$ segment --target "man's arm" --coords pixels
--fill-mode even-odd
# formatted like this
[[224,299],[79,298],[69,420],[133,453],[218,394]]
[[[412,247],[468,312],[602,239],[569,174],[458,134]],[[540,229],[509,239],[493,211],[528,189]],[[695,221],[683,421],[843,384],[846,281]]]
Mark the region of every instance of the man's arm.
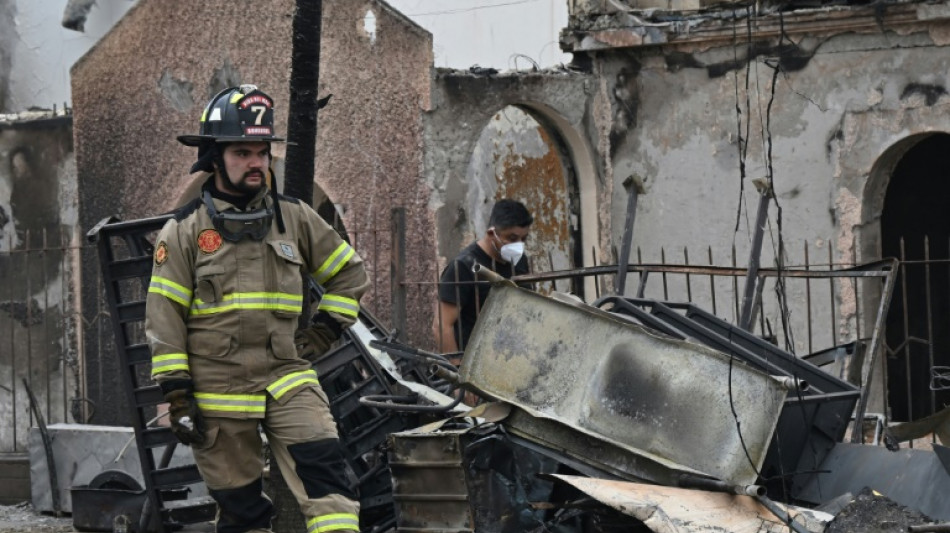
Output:
[[298,333],[304,336],[298,339],[297,345],[302,347],[300,355],[308,359],[319,357],[341,335],[342,331],[357,321],[360,307],[359,301],[369,286],[370,282],[362,261],[353,248],[340,237],[338,233],[308,206],[301,204],[304,220],[303,251],[306,255],[311,275],[325,290],[309,328]]
[[453,353],[459,350],[453,330],[456,326],[459,315],[459,307],[455,304],[439,300],[438,316],[434,325],[435,341],[440,353]]
[[158,236],[153,262],[153,268],[146,300],[145,327],[152,358],[152,377],[161,384],[164,392],[168,392],[182,381],[191,379],[188,355],[186,351],[187,331],[186,322],[193,296],[193,252],[183,247],[178,234],[179,225],[177,221],[168,221]]
[[159,384],[168,407],[170,425],[175,436],[184,444],[202,444],[205,439],[205,424],[195,396],[195,388],[191,376],[187,346],[187,320],[193,296],[194,278],[194,251],[182,245],[177,220],[168,221],[159,234],[154,254],[152,274],[146,300],[145,324],[146,336],[152,356],[152,376]]

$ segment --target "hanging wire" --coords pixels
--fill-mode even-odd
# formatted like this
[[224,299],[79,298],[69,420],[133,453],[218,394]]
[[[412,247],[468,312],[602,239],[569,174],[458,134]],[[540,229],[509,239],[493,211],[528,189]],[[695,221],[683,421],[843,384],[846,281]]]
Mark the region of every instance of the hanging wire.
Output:
[[[749,121],[747,116],[745,134],[743,134],[742,122],[743,114],[740,98],[739,79],[739,73],[734,76],[735,84],[735,108],[737,119],[737,146],[739,159],[740,185],[733,239],[733,243],[735,246],[735,238],[738,233],[743,212],[745,213],[747,232],[751,235],[749,229],[748,210],[742,208],[745,204],[744,196],[746,176],[746,160],[748,148],[749,127]],[[746,35],[747,39],[746,46],[745,97],[746,116],[750,111],[749,89],[750,65],[752,51],[751,4],[746,4]],[[737,12],[733,10],[734,20],[733,29],[733,48],[735,65],[739,64],[738,50],[739,46],[735,21],[739,19]]]

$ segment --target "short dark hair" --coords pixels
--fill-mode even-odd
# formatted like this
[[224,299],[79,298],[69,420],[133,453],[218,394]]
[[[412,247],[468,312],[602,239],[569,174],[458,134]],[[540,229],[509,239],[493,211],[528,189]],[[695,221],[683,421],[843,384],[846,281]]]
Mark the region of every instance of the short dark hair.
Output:
[[504,229],[514,227],[529,227],[533,222],[533,217],[523,203],[510,199],[501,199],[495,203],[491,211],[489,222],[489,226],[498,229]]

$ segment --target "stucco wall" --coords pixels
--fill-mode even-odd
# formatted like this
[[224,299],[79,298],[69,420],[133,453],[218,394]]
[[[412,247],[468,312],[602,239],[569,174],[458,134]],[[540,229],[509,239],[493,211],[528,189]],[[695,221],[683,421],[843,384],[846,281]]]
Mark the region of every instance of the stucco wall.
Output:
[[[820,15],[795,27],[799,31],[779,42],[778,37],[755,38],[751,47],[740,32],[735,46],[727,39],[690,38],[685,33],[669,37],[675,44],[617,49],[596,54],[593,71],[602,82],[601,95],[610,105],[610,129],[599,140],[608,144],[609,162],[604,166],[613,190],[610,204],[611,242],[620,243],[626,198],[619,184],[632,173],[643,177],[647,191],[639,200],[633,246],[642,248],[644,262],[659,262],[664,247],[668,262],[683,262],[682,248],[693,251],[693,262],[705,263],[710,248],[717,264],[729,264],[734,245],[740,266],[746,262],[757,199],[750,179],[768,176],[771,166],[789,265],[803,264],[804,247],[808,245],[812,263],[868,261],[880,258],[877,223],[889,174],[906,139],[925,133],[949,129],[947,21],[892,23],[851,31],[835,30],[833,25],[804,32],[805,25],[822,20]],[[839,339],[855,335],[856,298],[844,284],[836,286],[835,310]],[[762,257],[764,265],[771,265],[778,240],[778,210],[773,203]],[[805,287],[788,287],[791,302],[805,301]],[[812,320],[830,319],[828,305],[820,304]],[[774,328],[780,323],[777,307],[766,310]],[[745,166],[746,182],[740,180],[740,157]],[[719,34],[728,35],[729,24],[723,23]],[[804,351],[801,335],[795,349]],[[783,67],[776,77],[771,65]],[[749,142],[740,150],[740,136]],[[804,313],[800,308],[796,319],[802,322]]]
[[[133,4],[135,0],[60,1],[12,0],[0,0],[0,114],[25,111],[31,108],[62,109],[64,104],[71,107],[69,88],[69,66],[111,28]],[[62,22],[66,12],[72,13],[74,21],[83,23],[82,32],[63,28]],[[79,10],[81,4],[86,6]]]
[[[179,144],[174,136],[197,131],[197,119],[206,101],[221,88],[240,83],[255,83],[275,99],[276,131],[286,133],[287,127],[293,0],[269,2],[266,16],[259,16],[261,5],[250,0],[197,2],[158,0],[143,0],[72,69],[77,165],[79,169],[83,228],[87,229],[104,217],[115,214],[126,220],[164,212],[177,204],[194,179],[186,175],[196,152]],[[422,131],[420,111],[428,106],[428,83],[431,64],[431,35],[375,0],[324,2],[319,94],[335,94],[329,105],[319,113],[315,180],[319,197],[321,187],[344,213],[343,221],[377,282],[363,303],[387,323],[389,319],[389,209],[405,206],[412,239],[407,248],[409,258],[433,256],[431,241],[419,232],[433,227],[426,190],[420,188]],[[432,279],[424,264],[411,262],[409,275]],[[92,279],[98,266],[92,258],[86,258],[83,278]],[[366,11],[374,11],[375,33],[367,32]],[[410,313],[423,304],[428,310],[432,303],[409,300]],[[111,361],[87,361],[87,366],[112,365]],[[275,155],[284,156],[284,145],[274,144]],[[429,326],[410,323],[410,327],[428,332]]]

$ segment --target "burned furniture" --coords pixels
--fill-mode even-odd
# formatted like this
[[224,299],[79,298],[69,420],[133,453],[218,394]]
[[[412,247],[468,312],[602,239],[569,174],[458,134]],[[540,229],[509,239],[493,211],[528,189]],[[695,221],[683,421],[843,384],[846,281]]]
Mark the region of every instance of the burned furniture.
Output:
[[790,383],[705,346],[662,335],[610,313],[588,306],[565,303],[507,284],[495,284],[467,346],[459,379],[485,396],[508,403],[514,407],[505,424],[509,432],[540,445],[570,452],[576,459],[626,480],[675,485],[681,474],[704,475],[736,485],[750,485],[756,482]]
[[836,443],[843,439],[860,394],[860,388],[836,377],[809,363],[748,332],[730,324],[693,305],[632,298],[608,297],[596,302],[597,306],[628,317],[674,338],[691,340],[713,348],[766,373],[806,382],[808,387],[789,395],[779,417],[775,434],[760,472],[760,482],[767,486],[771,497],[787,501],[800,492]]

